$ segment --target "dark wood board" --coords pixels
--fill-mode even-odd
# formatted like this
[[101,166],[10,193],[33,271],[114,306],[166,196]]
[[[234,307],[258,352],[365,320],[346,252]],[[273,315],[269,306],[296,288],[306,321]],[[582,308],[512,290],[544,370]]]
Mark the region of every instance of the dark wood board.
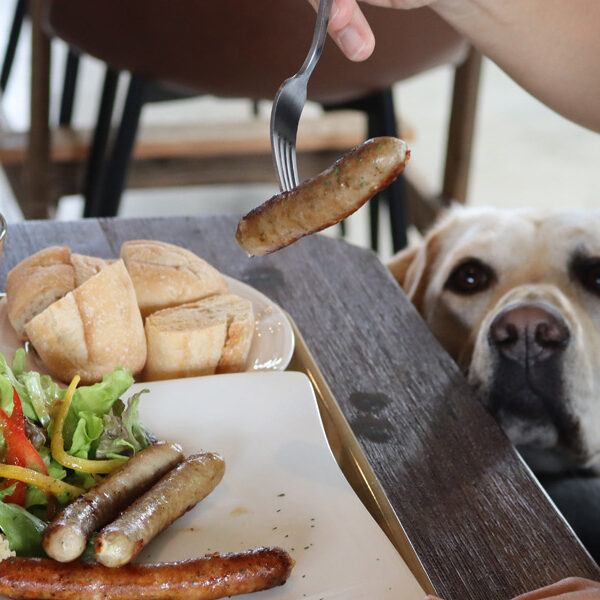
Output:
[[491,417],[474,398],[456,365],[437,343],[408,300],[373,253],[323,236],[312,236],[268,257],[248,259],[232,239],[237,219],[229,217],[191,218],[111,219],[68,222],[41,221],[10,225],[0,271],[0,285],[4,285],[7,270],[30,253],[52,244],[69,244],[74,250],[110,258],[118,256],[120,245],[126,239],[159,239],[188,247],[229,275],[253,285],[279,303],[294,319],[368,458],[438,594],[447,600],[504,599],[573,574],[600,579],[600,569],[589,557]]

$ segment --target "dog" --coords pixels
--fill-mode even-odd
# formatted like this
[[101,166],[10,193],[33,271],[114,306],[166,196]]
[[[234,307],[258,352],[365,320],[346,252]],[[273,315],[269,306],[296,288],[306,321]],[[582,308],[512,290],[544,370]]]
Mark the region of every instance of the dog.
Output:
[[[439,341],[465,373],[478,398],[493,415],[597,560],[600,555],[600,524],[595,501],[600,500],[600,304],[600,212],[557,212],[455,207],[447,211],[419,243],[395,255],[387,265]],[[581,520],[584,531],[572,522]],[[582,509],[583,500],[590,506]]]

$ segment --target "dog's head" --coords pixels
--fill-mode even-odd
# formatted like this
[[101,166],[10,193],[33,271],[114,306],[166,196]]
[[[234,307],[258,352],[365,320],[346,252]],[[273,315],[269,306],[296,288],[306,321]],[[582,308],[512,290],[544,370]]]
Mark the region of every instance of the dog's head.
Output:
[[467,374],[478,395],[534,469],[540,471],[561,471],[587,467],[600,472],[600,212],[577,212],[546,215],[529,211],[507,211],[459,208],[450,210],[425,237],[422,244],[404,251],[391,260],[390,269],[442,344]]

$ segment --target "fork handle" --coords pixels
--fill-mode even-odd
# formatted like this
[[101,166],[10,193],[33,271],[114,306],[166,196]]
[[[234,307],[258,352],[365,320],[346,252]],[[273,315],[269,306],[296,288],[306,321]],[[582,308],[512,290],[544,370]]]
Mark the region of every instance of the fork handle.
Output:
[[310,76],[320,57],[326,40],[328,26],[333,0],[320,0],[317,15],[316,23],[311,46],[303,64],[297,75],[306,74]]

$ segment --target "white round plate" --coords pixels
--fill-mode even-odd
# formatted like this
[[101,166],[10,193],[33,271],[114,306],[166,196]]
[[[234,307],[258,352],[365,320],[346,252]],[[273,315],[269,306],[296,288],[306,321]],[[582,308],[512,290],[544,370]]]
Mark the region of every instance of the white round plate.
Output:
[[[274,371],[285,370],[291,359],[295,344],[294,333],[290,322],[281,308],[266,296],[254,288],[233,278],[225,276],[230,292],[251,301],[255,317],[255,330],[246,365],[246,371]],[[9,364],[15,351],[23,344],[10,324],[7,313],[5,294],[0,294],[0,351],[4,356]],[[27,353],[26,366],[27,370],[33,370],[47,374],[47,370],[35,351],[27,343],[26,347]]]
[[255,318],[255,331],[247,361],[246,371],[270,371],[285,370],[291,359],[295,344],[294,333],[290,322],[280,307],[266,296],[254,288],[238,280],[225,276],[231,293],[250,300],[253,306]]

